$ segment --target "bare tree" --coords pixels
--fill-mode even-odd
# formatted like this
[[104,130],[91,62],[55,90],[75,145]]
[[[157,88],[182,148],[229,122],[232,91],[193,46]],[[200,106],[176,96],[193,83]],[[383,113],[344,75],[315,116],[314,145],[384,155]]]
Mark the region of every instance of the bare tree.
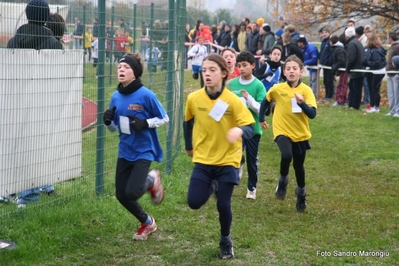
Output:
[[193,9],[201,10],[205,8],[206,6],[206,0],[189,0],[191,1],[187,2],[187,6],[190,7],[195,8]]

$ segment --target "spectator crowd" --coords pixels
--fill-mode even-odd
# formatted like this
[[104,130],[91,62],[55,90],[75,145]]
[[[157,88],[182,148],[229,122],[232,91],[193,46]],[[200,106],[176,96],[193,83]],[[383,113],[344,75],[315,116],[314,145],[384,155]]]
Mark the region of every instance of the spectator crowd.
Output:
[[[398,75],[399,68],[395,63],[394,56],[399,55],[398,35],[394,32],[389,33],[388,44],[392,47],[388,53],[375,29],[368,25],[357,25],[355,19],[349,19],[343,27],[343,31],[339,34],[329,26],[323,26],[318,29],[320,45],[312,44],[306,35],[300,33],[294,25],[282,22],[276,30],[272,31],[272,25],[267,23],[263,18],[258,18],[253,22],[248,18],[244,18],[241,23],[229,25],[225,20],[216,25],[209,26],[199,19],[193,29],[186,25],[186,42],[193,44],[201,35],[203,44],[208,47],[208,52],[220,53],[226,47],[233,49],[238,54],[245,51],[250,52],[255,58],[254,75],[264,83],[266,91],[276,82],[274,75],[272,84],[267,85],[270,81],[271,74],[265,75],[270,72],[271,52],[276,46],[281,52],[277,62],[284,63],[288,56],[295,55],[302,60],[307,69],[309,79],[308,84],[316,97],[325,104],[329,104],[333,107],[344,107],[349,109],[362,110],[368,113],[380,113],[381,94],[380,92],[382,80],[386,77],[388,91],[387,93],[390,111],[385,115],[399,117],[399,104]],[[319,93],[318,84],[318,69],[322,75],[322,85],[325,93]],[[284,74],[279,70],[277,83],[286,81]],[[186,68],[190,57],[186,56]],[[274,70],[280,69],[275,66]]]

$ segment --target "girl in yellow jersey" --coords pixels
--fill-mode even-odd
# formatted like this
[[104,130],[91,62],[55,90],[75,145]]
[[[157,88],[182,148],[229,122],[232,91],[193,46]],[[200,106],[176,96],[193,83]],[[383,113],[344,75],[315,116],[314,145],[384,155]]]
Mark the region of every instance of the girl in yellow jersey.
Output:
[[132,49],[132,46],[134,42],[133,38],[130,35],[130,30],[125,30],[124,34],[127,40],[124,45],[125,47],[125,49],[126,53],[130,53]]
[[188,155],[192,157],[195,165],[191,177],[188,192],[188,204],[191,209],[198,209],[204,205],[213,193],[217,191],[217,208],[219,213],[220,231],[220,259],[229,259],[234,257],[232,242],[230,235],[230,230],[232,221],[231,200],[234,186],[239,184],[238,171],[242,154],[242,138],[252,138],[254,130],[252,126],[255,122],[253,117],[249,110],[236,95],[225,87],[229,71],[225,60],[219,54],[213,53],[203,59],[202,72],[205,86],[189,95],[186,103],[184,129],[185,148]]
[[261,105],[259,115],[259,121],[264,129],[269,126],[265,121],[265,114],[269,106],[271,101],[275,100],[275,106],[273,118],[273,131],[274,139],[278,146],[281,152],[280,171],[280,177],[275,193],[277,198],[283,200],[285,199],[288,180],[289,167],[292,159],[297,183],[297,187],[294,193],[297,195],[296,210],[302,213],[306,207],[306,197],[305,176],[304,163],[306,155],[306,150],[310,149],[309,140],[311,135],[308,118],[313,119],[316,115],[316,111],[317,107],[315,98],[311,88],[303,83],[300,78],[304,70],[304,65],[301,60],[297,56],[293,55],[286,59],[283,70],[288,82],[276,84],[269,90]]
[[91,28],[87,28],[85,35],[84,42],[84,54],[86,55],[88,52],[88,59],[89,63],[91,61],[92,53],[92,43],[94,40],[94,39]]

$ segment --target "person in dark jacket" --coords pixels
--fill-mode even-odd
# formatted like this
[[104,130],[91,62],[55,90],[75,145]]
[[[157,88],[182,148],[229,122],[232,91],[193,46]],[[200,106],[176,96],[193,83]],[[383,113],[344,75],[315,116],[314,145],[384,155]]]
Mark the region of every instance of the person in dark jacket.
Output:
[[194,31],[192,35],[191,36],[191,42],[194,43],[196,42],[196,37],[200,36],[200,25],[204,23],[203,22],[202,20],[197,20],[197,21],[194,27]]
[[[44,0],[31,0],[27,5],[25,10],[28,21],[28,23],[21,26],[17,31],[16,35],[10,39],[7,44],[7,48],[24,49],[34,49],[38,50],[43,49],[63,49],[61,42],[55,37],[52,31],[44,26],[50,19],[50,11],[49,6]],[[27,190],[21,191],[19,196],[17,199],[18,208],[25,207],[27,203],[33,202],[39,199],[41,192],[51,195],[55,195],[55,190],[53,184],[48,184],[41,187],[32,188]],[[64,24],[60,27],[64,28]]]
[[125,23],[123,18],[120,18],[118,22],[121,29],[123,29],[123,31],[128,30],[129,30],[129,26]]
[[[215,43],[219,45],[221,44],[221,39],[223,35],[225,30],[224,31],[226,23],[223,19],[219,24],[218,27],[220,30],[220,31],[215,41],[216,41]],[[219,50],[218,53],[220,52]]]
[[348,72],[337,70],[340,68],[345,68],[346,62],[346,51],[344,46],[345,38],[344,33],[340,36],[334,35],[330,37],[330,44],[332,48],[333,59],[333,63],[331,71],[333,76],[339,76],[339,80],[338,84],[336,88],[336,102],[330,106],[334,107],[343,107],[347,105],[347,94],[349,74]]
[[246,44],[246,50],[250,52],[254,55],[256,55],[257,47],[258,49],[259,34],[258,25],[255,23],[254,22],[251,26],[251,31],[252,32],[248,33],[245,44]]
[[[286,59],[291,55],[296,55],[302,62],[304,61],[303,58],[302,49],[297,46],[299,45],[292,43],[291,38],[291,34],[288,32],[284,32],[282,36],[283,46],[282,48],[281,61],[285,62]],[[286,82],[286,78],[283,71],[281,74],[281,79]]]
[[220,43],[218,44],[224,48],[227,47],[230,47],[231,41],[232,40],[231,35],[231,30],[229,25],[227,23],[224,27],[224,31],[222,35],[221,33]]
[[75,23],[74,30],[73,34],[75,39],[75,49],[81,49],[82,47],[82,43],[84,31],[84,25],[80,22],[79,18],[75,17]]
[[50,17],[48,22],[45,25],[47,28],[51,30],[54,36],[62,45],[64,48],[64,42],[62,38],[63,38],[65,31],[66,27],[64,18],[58,13],[50,13]]
[[286,26],[286,31],[288,31],[289,32],[291,37],[291,41],[293,44],[297,44],[297,40],[299,39],[300,35],[296,30],[295,26],[292,24],[290,24]]
[[271,27],[266,23],[261,26],[260,28],[260,32],[258,44],[258,49],[256,54],[259,56],[264,55],[266,58],[270,53],[270,51],[274,44],[275,43],[274,34],[275,33],[271,32]]
[[98,18],[94,18],[93,21],[93,28],[92,33],[94,38],[98,38]]
[[238,44],[238,37],[240,30],[240,26],[236,24],[232,26],[232,29],[231,34],[232,40],[230,46],[232,48],[237,52],[240,52]]
[[381,72],[384,70],[386,65],[386,51],[382,45],[380,40],[376,34],[372,33],[367,40],[367,45],[364,51],[364,59],[363,64],[367,70],[382,70],[375,72],[367,72],[366,76],[370,91],[370,108],[365,112],[370,113],[377,113],[381,110],[379,108],[381,96],[380,95],[380,89],[382,80],[386,74]]
[[[216,25],[212,25],[210,28],[212,39],[214,44],[216,44],[216,40],[218,36],[218,27]],[[215,47],[211,46],[211,52],[216,52],[217,49]]]
[[[185,30],[185,42],[188,43],[191,41],[191,40],[189,36],[190,30],[191,30],[190,28],[190,24],[188,23],[186,23]],[[189,49],[189,46],[187,45],[185,45],[185,69],[189,68],[188,67],[188,58],[187,54]]]
[[387,70],[387,93],[389,104],[389,112],[385,115],[388,116],[399,117],[399,74],[396,72],[399,71],[399,64],[393,62],[393,57],[399,55],[399,39],[396,32],[389,32],[388,37],[388,43],[391,45],[387,59],[386,72]]
[[[251,26],[251,32],[248,33],[247,36],[245,43],[246,49],[246,51],[248,51],[255,56],[258,49],[258,44],[260,36],[257,23],[253,23]],[[259,59],[256,59],[255,68],[256,71],[259,67]]]
[[363,82],[363,72],[353,71],[350,70],[357,69],[362,69],[363,67],[364,49],[362,45],[359,40],[355,36],[355,28],[351,27],[345,30],[346,42],[346,52],[347,56],[346,59],[346,72],[350,74],[348,104],[349,109],[354,109],[359,110],[361,101],[361,94]]
[[17,29],[16,35],[9,40],[7,44],[7,48],[28,49],[34,49],[38,50],[43,49],[63,49],[62,45],[54,36],[51,30],[43,26],[49,20],[50,16],[50,12],[49,5],[45,1],[41,0],[31,0],[27,5],[25,12],[29,23],[23,25]]
[[281,61],[283,61],[284,62],[288,56],[295,54],[298,58],[300,58],[303,63],[303,58],[302,49],[297,46],[299,45],[292,43],[291,38],[291,36],[289,32],[284,32],[282,36],[283,45],[283,49],[281,57]]
[[[327,27],[323,27],[319,32],[322,39],[320,51],[320,64],[324,66],[331,67],[333,63],[332,60],[332,49],[330,45],[330,34],[331,30]],[[325,98],[323,98],[323,102],[329,102],[332,100],[334,93],[334,77],[332,73],[331,69],[323,68],[323,83],[325,87]]]

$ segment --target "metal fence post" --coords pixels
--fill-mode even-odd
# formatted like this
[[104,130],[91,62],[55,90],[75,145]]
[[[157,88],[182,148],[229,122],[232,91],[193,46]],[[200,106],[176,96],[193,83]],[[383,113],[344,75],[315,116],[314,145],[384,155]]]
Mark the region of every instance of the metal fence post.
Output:
[[112,71],[113,61],[114,43],[114,14],[115,10],[113,5],[112,7],[111,12],[111,24],[110,43],[109,60],[109,85],[113,84],[112,83]]
[[105,41],[105,26],[106,22],[105,17],[105,0],[99,0],[98,3],[99,21],[98,44],[98,49],[99,51],[97,68],[98,66],[98,81],[97,85],[98,89],[97,102],[97,128],[96,151],[96,166],[95,189],[97,196],[102,196],[104,192],[104,153],[105,131],[105,127],[102,121],[103,114],[105,107],[105,52],[106,48]]
[[136,33],[137,19],[137,6],[135,3],[133,6],[133,37],[132,35],[133,41],[133,47],[132,52],[135,53],[136,51],[136,41],[137,43],[136,39],[137,35]]

